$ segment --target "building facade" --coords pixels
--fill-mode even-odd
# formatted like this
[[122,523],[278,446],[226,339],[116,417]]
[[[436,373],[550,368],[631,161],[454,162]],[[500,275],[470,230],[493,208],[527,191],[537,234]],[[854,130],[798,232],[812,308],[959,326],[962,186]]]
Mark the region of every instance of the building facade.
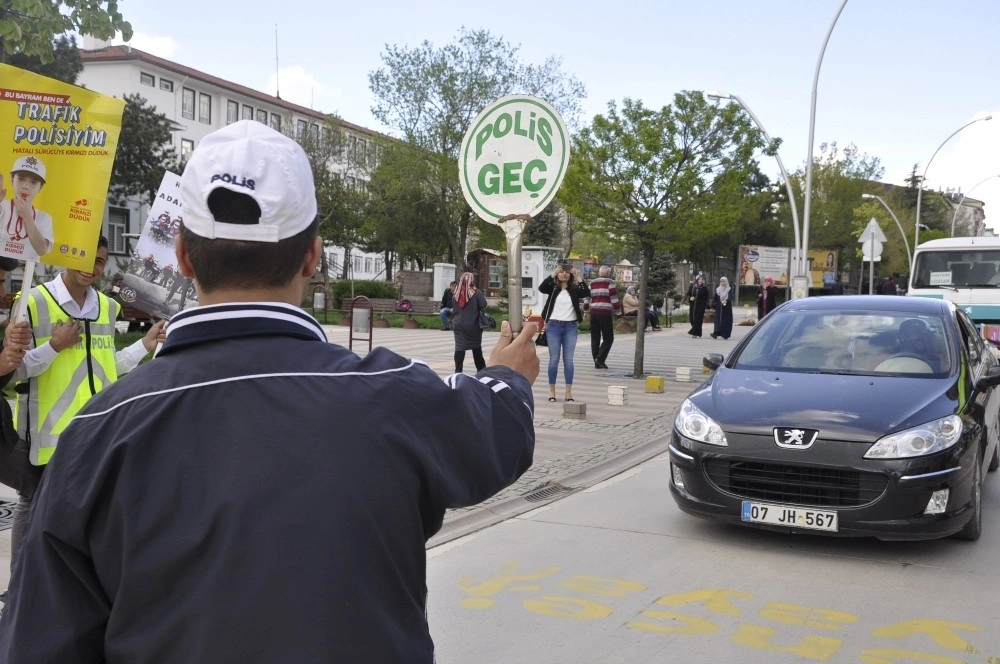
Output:
[[[374,131],[256,90],[227,81],[126,45],[111,46],[86,38],[80,53],[83,69],[76,82],[94,91],[119,98],[129,95],[140,95],[158,112],[164,114],[171,124],[173,149],[184,162],[206,135],[217,129],[242,119],[251,119],[298,138],[306,134],[315,141],[329,139],[328,132],[338,131],[339,154],[329,162],[329,167],[345,179],[348,185],[359,186],[366,180],[377,162],[379,146],[391,139]],[[130,254],[130,240],[139,234],[146,220],[149,206],[138,200],[128,200],[125,205],[108,204],[105,214],[104,233],[109,240],[111,260],[126,261]],[[343,247],[329,246],[326,251],[331,279],[339,277],[346,258],[350,276],[356,279],[386,279],[384,256],[353,249],[348,257]]]

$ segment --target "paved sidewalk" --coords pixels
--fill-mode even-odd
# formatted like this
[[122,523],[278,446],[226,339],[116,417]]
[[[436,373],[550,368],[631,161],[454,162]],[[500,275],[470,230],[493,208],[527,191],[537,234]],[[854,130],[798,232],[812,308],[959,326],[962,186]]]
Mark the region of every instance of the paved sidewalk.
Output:
[[[556,404],[548,402],[547,349],[539,349],[541,371],[534,386],[536,443],[534,464],[517,483],[476,507],[448,510],[442,530],[428,543],[431,548],[602,481],[664,451],[671,431],[675,410],[692,389],[707,376],[701,367],[703,354],[710,352],[726,353],[752,328],[737,325],[730,341],[710,339],[711,325],[705,325],[705,337],[696,340],[687,335],[688,325],[684,324],[645,333],[643,374],[664,377],[664,393],[645,393],[645,379],[633,379],[636,334],[618,334],[607,362],[609,370],[594,369],[588,332],[581,333],[576,350],[573,394],[576,404],[586,404],[586,419],[563,418],[563,372],[560,365]],[[440,330],[415,330],[399,328],[374,328],[372,345],[387,347],[402,355],[423,360],[443,378],[453,373],[454,335]],[[9,574],[10,529],[0,531],[0,588],[6,587]],[[349,327],[324,325],[329,341],[348,347]],[[628,387],[628,405],[608,405],[608,389],[611,385]],[[484,333],[484,352],[488,355],[499,333]],[[690,369],[691,382],[676,381],[677,368]],[[0,500],[17,500],[12,490],[0,485]],[[368,354],[367,342],[354,341],[354,353]],[[749,318],[748,310],[736,310],[736,322]],[[471,355],[467,353],[465,372],[474,372]]]

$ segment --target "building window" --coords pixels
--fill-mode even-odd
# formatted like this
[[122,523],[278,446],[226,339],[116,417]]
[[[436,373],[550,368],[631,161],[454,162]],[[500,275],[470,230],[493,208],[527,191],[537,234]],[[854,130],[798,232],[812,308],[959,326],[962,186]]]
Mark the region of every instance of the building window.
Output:
[[363,258],[360,256],[352,256],[352,265],[354,274],[358,274],[362,272]]
[[256,111],[256,121],[262,124],[267,125],[268,121],[268,114],[267,110],[258,108]]
[[212,100],[210,94],[200,93],[199,100],[199,121],[207,124],[211,124],[211,102]]
[[366,256],[365,261],[365,272],[369,274],[373,273],[373,268],[374,262],[372,258]]
[[254,112],[252,106],[248,105],[243,105],[242,110],[242,118],[240,119],[247,120],[254,120]]
[[318,124],[312,123],[310,126],[310,138],[313,142],[318,143],[319,139],[319,128]]
[[194,90],[187,88],[183,88],[182,93],[182,114],[183,118],[194,120],[195,116],[195,94]]
[[174,85],[173,81],[166,79],[161,77],[160,82],[160,89],[172,93],[174,89]]
[[502,276],[503,268],[503,263],[499,260],[491,260],[489,262],[489,270],[488,287],[492,289],[500,289],[503,285],[503,280]]
[[140,72],[140,84],[152,87],[155,86],[155,77],[151,74],[143,72]]
[[181,139],[181,157],[182,161],[186,162],[189,158],[194,149],[194,144],[193,140],[187,139]]
[[384,265],[382,260],[383,259],[379,258],[375,260],[375,265],[376,275],[384,273]]
[[366,148],[367,150],[366,140],[359,137],[357,145],[357,163],[364,165],[366,162]]
[[296,129],[296,139],[300,140],[305,136],[307,124],[305,120],[297,120]]
[[270,124],[271,128],[279,132],[281,131],[281,119],[280,115],[272,113],[270,116]]
[[129,218],[129,210],[125,209],[111,207],[109,212],[107,236],[110,254],[127,254],[126,240],[125,235],[127,231]]
[[227,124],[231,124],[239,120],[239,103],[230,99],[227,103]]
[[348,144],[348,160],[353,162],[356,154],[358,137],[353,135],[349,137]]

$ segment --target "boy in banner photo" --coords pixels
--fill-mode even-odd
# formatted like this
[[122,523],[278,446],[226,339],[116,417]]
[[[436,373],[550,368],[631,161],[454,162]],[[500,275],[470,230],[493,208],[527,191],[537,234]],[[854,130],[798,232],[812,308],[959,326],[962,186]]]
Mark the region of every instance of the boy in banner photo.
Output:
[[168,318],[188,306],[197,305],[196,292],[191,281],[182,276],[177,268],[173,237],[179,232],[182,219],[182,203],[180,197],[180,176],[166,171],[162,180],[127,269],[119,295],[120,300],[157,318]]
[[4,178],[0,183],[0,255],[26,260],[35,260],[84,272],[92,270],[104,219],[107,194],[120,132],[124,101],[0,63],[0,168]]
[[51,249],[53,242],[53,225],[52,218],[49,214],[34,207],[34,200],[46,182],[47,172],[43,161],[34,156],[19,157],[14,163],[10,175],[11,186],[10,193],[10,200],[7,199],[8,190],[4,188],[4,179],[0,174],[0,200],[2,204],[0,211],[0,254],[13,258],[36,261]]

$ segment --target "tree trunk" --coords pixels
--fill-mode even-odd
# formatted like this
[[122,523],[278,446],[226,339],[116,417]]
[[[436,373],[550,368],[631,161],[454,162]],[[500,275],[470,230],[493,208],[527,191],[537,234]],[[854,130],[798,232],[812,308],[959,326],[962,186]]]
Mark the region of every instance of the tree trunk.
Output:
[[646,309],[645,304],[647,297],[647,289],[650,265],[654,256],[655,248],[650,244],[645,244],[642,249],[643,258],[640,268],[640,274],[638,294],[639,303],[636,314],[636,336],[633,378],[642,378],[644,371],[644,342],[646,323]]

